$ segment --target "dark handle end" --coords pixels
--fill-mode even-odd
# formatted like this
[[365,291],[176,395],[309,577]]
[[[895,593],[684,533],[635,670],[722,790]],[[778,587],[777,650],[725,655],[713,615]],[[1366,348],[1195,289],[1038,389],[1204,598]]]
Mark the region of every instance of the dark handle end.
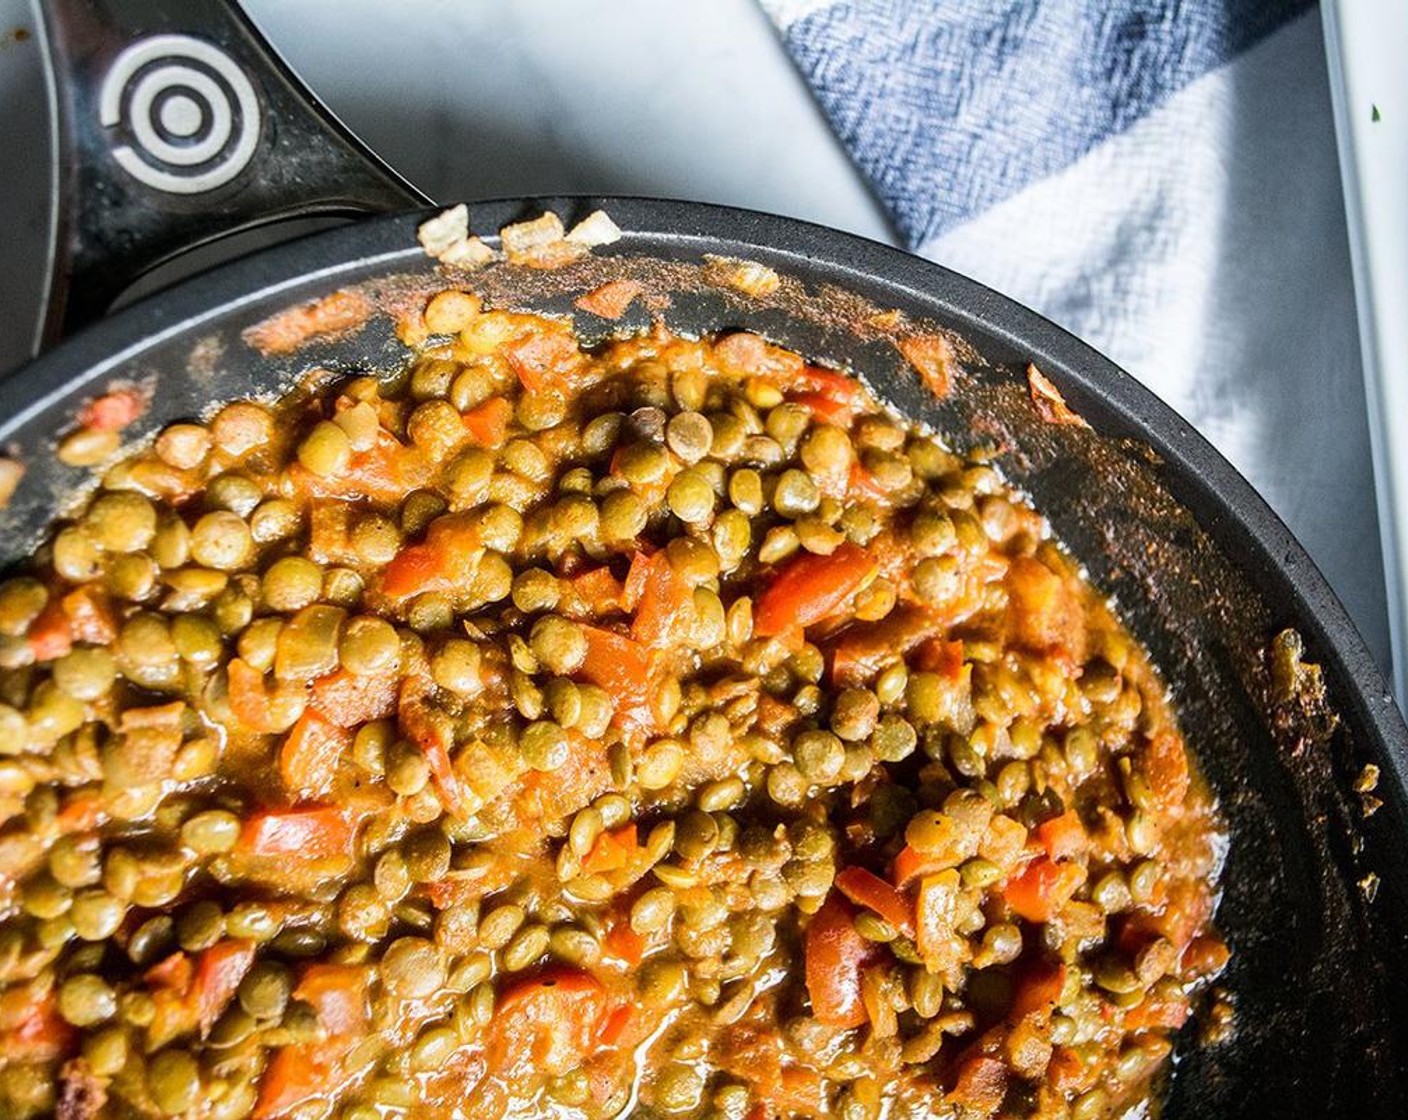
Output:
[[427,206],[428,200],[364,147],[292,74],[243,14],[224,0],[49,0],[41,5],[55,123],[56,240],[40,346],[46,346],[104,313],[119,294],[144,272],[188,250],[235,232],[282,219],[325,214],[373,212]]

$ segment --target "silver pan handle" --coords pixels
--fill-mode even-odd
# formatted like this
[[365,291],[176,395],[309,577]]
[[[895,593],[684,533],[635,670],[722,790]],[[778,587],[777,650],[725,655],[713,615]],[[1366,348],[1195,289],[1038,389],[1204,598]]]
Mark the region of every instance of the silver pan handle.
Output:
[[255,226],[290,218],[385,211],[428,205],[427,199],[368,150],[296,77],[235,5],[224,0],[48,0],[40,5],[54,129],[55,240],[39,346],[43,347],[103,315],[118,295],[143,273],[190,249]]

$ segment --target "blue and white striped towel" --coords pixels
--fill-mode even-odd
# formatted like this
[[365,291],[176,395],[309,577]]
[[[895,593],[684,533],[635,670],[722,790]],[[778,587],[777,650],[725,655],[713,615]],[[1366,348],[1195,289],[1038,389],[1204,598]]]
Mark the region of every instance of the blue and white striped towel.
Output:
[[761,0],[836,133],[887,209],[906,246],[1029,304],[1105,352],[1151,386],[1214,442],[1262,491],[1314,555],[1381,655],[1386,647],[1385,612],[1351,277],[1320,24],[1310,0]]

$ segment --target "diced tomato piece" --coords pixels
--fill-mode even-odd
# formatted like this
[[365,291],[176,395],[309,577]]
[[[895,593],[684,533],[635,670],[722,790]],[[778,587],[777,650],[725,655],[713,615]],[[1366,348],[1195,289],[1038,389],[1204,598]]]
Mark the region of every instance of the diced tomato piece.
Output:
[[593,975],[575,968],[553,967],[532,978],[511,984],[499,997],[487,1039],[486,1056],[490,1068],[511,1080],[528,1068],[555,1076],[576,1068],[601,1045],[600,1033],[608,1008],[605,988]]
[[228,686],[227,697],[231,711],[240,722],[253,731],[271,733],[279,729],[270,722],[269,696],[265,686],[264,675],[240,658],[232,658],[227,669]]
[[237,846],[244,854],[262,857],[300,857],[306,859],[322,859],[349,854],[356,830],[344,812],[336,807],[314,805],[282,810],[263,810],[255,813],[244,823]]
[[407,736],[419,747],[427,762],[445,808],[454,815],[463,817],[465,810],[464,796],[451,762],[450,751],[453,746],[453,729],[448,717],[428,706],[421,698],[421,687],[417,682],[409,681],[403,686],[399,714],[400,723]]
[[255,957],[255,945],[252,941],[227,938],[202,952],[196,967],[192,991],[201,1033],[207,1033],[232,1000],[240,983],[252,965]]
[[502,445],[505,440],[510,422],[513,416],[513,407],[505,397],[494,397],[463,413],[462,418],[470,438],[481,447],[496,448]]
[[670,563],[665,550],[652,555],[632,626],[632,637],[648,649],[664,649],[679,643],[687,633],[692,610],[693,596],[692,588]]
[[1019,980],[1014,993],[1013,1004],[1008,1017],[1011,1022],[1016,1023],[1033,1016],[1043,1020],[1049,1016],[1056,1006],[1066,983],[1067,969],[1062,962],[1053,967],[1039,966],[1031,970]]
[[811,364],[805,364],[795,376],[795,380],[804,385],[810,390],[855,407],[863,401],[864,391],[860,383],[853,377],[842,372]]
[[192,997],[195,978],[195,963],[186,952],[175,952],[145,971],[143,978],[151,992],[153,1012],[152,1020],[147,1027],[148,1041],[155,1046],[159,1046],[183,1034],[195,1031],[199,1026],[197,1001]]
[[602,628],[586,626],[583,630],[587,640],[587,655],[579,673],[584,679],[606,690],[615,702],[615,720],[622,729],[632,733],[644,733],[654,729],[657,723],[650,695],[652,664],[648,653],[639,643],[626,636]]
[[172,990],[184,994],[189,991],[194,978],[194,966],[188,954],[179,951],[169,955],[143,972],[143,979],[150,986]]
[[878,876],[863,868],[849,867],[838,873],[835,879],[836,888],[852,902],[873,911],[895,928],[912,937],[914,933],[914,907],[901,893]]
[[923,852],[907,844],[895,857],[891,866],[891,875],[895,887],[902,890],[910,884],[925,875],[939,872],[953,866],[954,860],[941,853]]
[[917,893],[915,946],[930,970],[945,972],[962,963],[961,952],[962,942],[956,928],[958,903],[961,892],[960,876],[956,869],[950,868],[921,878]]
[[855,623],[846,627],[831,643],[831,679],[834,684],[847,687],[865,683],[874,677],[884,665],[903,657],[941,630],[941,623],[929,612],[917,606],[902,605],[897,607],[884,619],[874,622]]
[[336,764],[351,745],[351,733],[310,707],[298,719],[288,734],[280,750],[279,763],[281,777],[286,788],[298,797],[315,797],[324,794],[330,788]]
[[813,1012],[818,1020],[830,1026],[850,1028],[862,1025],[867,1019],[862,993],[861,974],[863,966],[872,959],[875,948],[855,930],[853,909],[840,895],[833,893],[811,919],[805,934],[805,981]]
[[322,477],[314,474],[296,463],[286,470],[296,493],[310,497],[355,500],[365,498],[384,503],[398,502],[409,491],[428,484],[432,480],[435,466],[419,448],[405,446],[387,431],[378,431],[376,444],[366,451],[353,452],[346,470],[336,476]]
[[73,638],[70,621],[59,599],[52,598],[28,627],[27,643],[36,661],[44,662],[56,660],[71,651]]
[[1043,822],[1035,828],[1035,837],[1052,860],[1070,859],[1084,852],[1088,844],[1088,835],[1079,814],[1073,809]]
[[542,389],[571,371],[580,359],[580,350],[571,336],[562,332],[536,329],[504,344],[500,351],[525,388],[531,391]]
[[810,377],[803,380],[804,371],[820,367],[808,367],[803,359],[795,353],[769,343],[758,334],[746,331],[738,331],[719,338],[713,345],[714,356],[728,372],[738,376],[759,376],[783,380],[794,385],[800,381],[809,388],[820,388]]
[[603,939],[603,948],[605,956],[631,967],[638,965],[643,958],[646,946],[645,938],[633,930],[628,921],[624,920],[613,924]]
[[54,821],[61,833],[79,833],[91,831],[99,827],[109,819],[106,799],[100,791],[89,791],[82,790],[69,794]]
[[574,575],[571,580],[573,590],[593,617],[623,609],[622,601],[624,593],[623,585],[605,565]]
[[622,590],[622,607],[629,612],[634,612],[641,600],[648,579],[653,569],[652,554],[641,551],[633,552]]
[[1070,899],[1086,878],[1086,871],[1078,864],[1041,858],[1032,862],[1016,877],[1008,881],[1002,893],[1009,906],[1020,916],[1030,921],[1040,923],[1049,921]]
[[596,874],[619,870],[630,865],[640,851],[636,823],[632,822],[617,829],[600,833],[590,850],[581,862],[583,871],[590,874]]
[[389,598],[398,599],[438,588],[444,580],[444,567],[445,557],[427,545],[422,544],[407,547],[391,560],[382,574],[382,590]]
[[260,1081],[260,1089],[253,1114],[254,1120],[273,1120],[284,1115],[306,1100],[334,1090],[333,1073],[337,1058],[327,1047],[316,1045],[288,1045],[277,1050],[266,1066]]
[[430,522],[424,542],[404,549],[387,564],[382,576],[382,592],[392,599],[404,599],[408,596],[454,589],[467,578],[470,566],[481,550],[478,529],[471,518],[465,514],[451,513]]
[[760,636],[780,635],[797,628],[804,628],[836,614],[878,572],[878,564],[865,550],[850,542],[844,542],[829,556],[805,553],[788,562],[773,578],[757,599],[754,614],[754,630]]
[[467,586],[482,550],[478,530],[473,520],[465,514],[449,514],[436,519],[429,526],[423,543],[405,548],[388,563],[382,574],[381,590],[390,599],[401,599],[431,591],[456,591]]
[[1054,1089],[1064,1095],[1072,1095],[1088,1087],[1087,1065],[1079,1052],[1072,1048],[1057,1046],[1053,1050],[1047,1069],[1047,1077]]
[[102,592],[90,586],[85,586],[74,589],[62,598],[63,609],[69,621],[72,635],[75,640],[93,644],[106,644],[115,640],[117,631],[115,617],[110,601]]
[[819,422],[832,424],[847,429],[854,419],[854,405],[822,392],[811,391],[790,394],[788,398],[790,402],[807,408]]
[[769,737],[776,737],[785,733],[787,729],[797,722],[799,714],[795,707],[765,692],[759,693],[756,717],[756,728]]
[[351,728],[373,720],[388,718],[396,712],[401,682],[398,674],[360,676],[345,669],[339,669],[314,681],[311,689],[310,704],[325,719],[338,727]]
[[293,994],[314,1008],[321,1026],[333,1037],[359,1034],[365,1028],[368,1016],[367,997],[367,971],[363,966],[316,962],[305,966]]
[[1123,1018],[1124,1029],[1133,1032],[1148,1030],[1179,1030],[1192,1013],[1187,999],[1172,998],[1164,999],[1149,995],[1137,1006],[1125,1011]]
[[931,638],[920,642],[915,650],[913,662],[915,668],[925,672],[936,673],[950,681],[956,681],[961,677],[964,664],[964,643],[960,640],[951,641],[937,638]]
[[77,1040],[79,1034],[61,1015],[54,990],[32,987],[27,994],[27,1004],[21,1002],[16,1024],[8,1030],[0,1031],[0,1046],[6,1059],[12,1061],[44,1062],[54,1060],[70,1052]]
[[747,1115],[747,1120],[771,1120],[785,1116],[819,1117],[828,1115],[826,1085],[821,1075],[810,1067],[783,1064],[783,1042],[777,1028],[745,1020],[724,1032],[717,1053],[718,1065],[728,1074],[750,1084],[759,1101]]

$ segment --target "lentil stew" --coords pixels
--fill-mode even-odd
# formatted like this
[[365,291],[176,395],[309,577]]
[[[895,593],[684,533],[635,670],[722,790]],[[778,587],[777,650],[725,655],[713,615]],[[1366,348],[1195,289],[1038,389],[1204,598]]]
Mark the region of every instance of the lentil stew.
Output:
[[248,400],[162,432],[151,448],[109,470],[91,503],[59,527],[29,572],[0,587],[0,1104],[5,1115],[254,1117],[703,1116],[1100,1116],[1138,1105],[1156,1091],[1178,1029],[1228,953],[1211,927],[1221,838],[1214,806],[1189,761],[1163,684],[1032,507],[991,466],[886,413],[859,382],[742,331],[694,341],[656,331],[582,350],[565,321],[487,308],[471,292],[444,291],[424,308],[429,338],[406,368],[318,385],[274,407]]

